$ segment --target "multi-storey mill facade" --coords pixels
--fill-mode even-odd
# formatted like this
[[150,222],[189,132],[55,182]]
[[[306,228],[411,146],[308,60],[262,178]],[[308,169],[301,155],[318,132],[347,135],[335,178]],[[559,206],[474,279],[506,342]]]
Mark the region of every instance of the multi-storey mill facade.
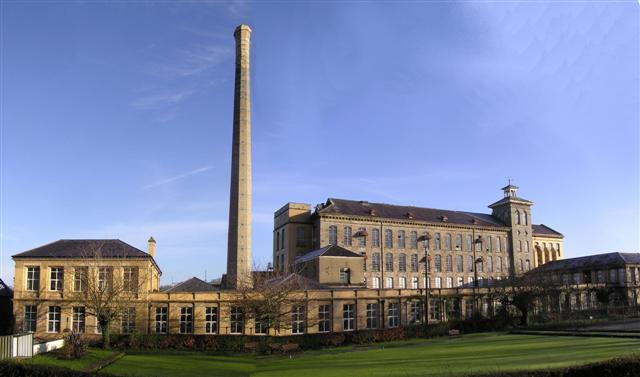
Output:
[[[337,245],[363,256],[364,281],[351,283],[363,283],[369,288],[386,288],[409,289],[423,288],[427,285],[432,288],[452,288],[473,286],[474,279],[478,279],[478,286],[489,286],[493,281],[525,272],[549,261],[561,259],[563,255],[563,235],[547,226],[532,224],[531,208],[533,203],[516,195],[518,188],[510,184],[503,188],[504,197],[489,206],[492,210],[491,214],[402,206],[331,198],[312,210],[309,204],[289,203],[274,213],[273,267],[282,271],[298,271],[300,257],[328,245]],[[429,257],[428,284],[424,272],[425,252]]]

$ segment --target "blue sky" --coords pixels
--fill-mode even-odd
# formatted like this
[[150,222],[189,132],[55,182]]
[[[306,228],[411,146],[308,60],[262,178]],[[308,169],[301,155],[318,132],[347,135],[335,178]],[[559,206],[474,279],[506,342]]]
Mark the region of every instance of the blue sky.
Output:
[[488,205],[502,196],[499,190],[511,176],[523,197],[534,201],[533,223],[544,223],[564,233],[566,257],[612,251],[640,251],[640,132],[640,19],[638,2],[296,2],[7,2],[1,2],[1,141],[0,276],[10,284],[14,273],[10,255],[62,238],[119,238],[144,250],[150,234],[157,239],[157,259],[164,272],[163,282],[179,281],[192,276],[218,276],[225,270],[233,97],[234,27],[245,22],[253,27],[252,68],[254,221],[253,248],[255,263],[265,265],[271,258],[273,212],[289,201],[315,204],[336,197],[489,213]]

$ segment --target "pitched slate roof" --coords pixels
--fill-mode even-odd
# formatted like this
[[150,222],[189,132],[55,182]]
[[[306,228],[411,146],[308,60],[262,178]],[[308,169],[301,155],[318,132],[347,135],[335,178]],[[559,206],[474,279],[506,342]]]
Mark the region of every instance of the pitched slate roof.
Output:
[[215,291],[219,290],[212,285],[196,277],[193,277],[176,285],[164,291],[165,292],[202,292]]
[[13,292],[11,288],[6,285],[2,279],[0,279],[0,297],[11,297],[13,296]]
[[297,273],[290,273],[283,276],[279,276],[268,280],[264,283],[271,284],[291,284],[291,288],[297,290],[325,289],[328,288],[326,285],[321,284],[314,280],[308,278]]
[[107,258],[151,258],[150,255],[118,239],[63,239],[11,256],[14,258],[92,258],[96,257]]
[[[498,219],[488,214],[427,208],[379,203],[372,203],[365,201],[359,201],[331,198],[329,198],[327,202],[322,208],[317,211],[321,214],[336,214],[361,216],[375,218],[383,218],[405,220],[412,220],[439,223],[449,223],[461,225],[473,225],[495,227],[505,227],[505,224]],[[447,219],[443,222],[443,216]]]
[[348,257],[363,258],[363,256],[339,246],[335,245],[329,245],[322,248],[315,250],[303,255],[296,258],[294,263],[300,263],[312,260],[321,256],[344,257]]
[[532,229],[533,235],[562,238],[565,236],[559,232],[558,232],[551,228],[543,224],[538,225],[532,224]]
[[627,264],[640,264],[640,253],[626,253],[614,252],[612,253],[601,254],[551,261],[546,263],[531,271],[534,272],[550,272],[570,270],[578,270],[600,268],[622,267]]

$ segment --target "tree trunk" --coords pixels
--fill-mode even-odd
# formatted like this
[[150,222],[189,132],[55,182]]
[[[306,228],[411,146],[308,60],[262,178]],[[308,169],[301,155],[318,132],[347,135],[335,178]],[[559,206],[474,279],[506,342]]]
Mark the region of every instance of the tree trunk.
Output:
[[110,338],[109,321],[105,320],[100,320],[99,325],[101,330],[102,336],[102,347],[105,349],[110,349]]
[[521,309],[521,316],[520,321],[522,326],[526,327],[527,326],[528,318],[528,310],[526,309]]

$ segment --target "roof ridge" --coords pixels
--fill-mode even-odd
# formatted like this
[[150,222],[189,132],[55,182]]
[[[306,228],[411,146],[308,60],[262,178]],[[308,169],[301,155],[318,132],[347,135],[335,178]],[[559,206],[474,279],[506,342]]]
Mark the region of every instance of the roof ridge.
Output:
[[454,212],[464,214],[475,214],[479,215],[492,216],[491,214],[487,213],[476,212],[472,212],[464,210],[455,210],[439,208],[419,206],[413,205],[397,204],[378,202],[372,202],[365,200],[357,200],[349,199],[333,198],[331,197],[327,199],[334,200],[339,200],[357,203],[365,202],[369,204],[380,205],[392,206],[397,207],[403,207],[421,209],[440,211]]

